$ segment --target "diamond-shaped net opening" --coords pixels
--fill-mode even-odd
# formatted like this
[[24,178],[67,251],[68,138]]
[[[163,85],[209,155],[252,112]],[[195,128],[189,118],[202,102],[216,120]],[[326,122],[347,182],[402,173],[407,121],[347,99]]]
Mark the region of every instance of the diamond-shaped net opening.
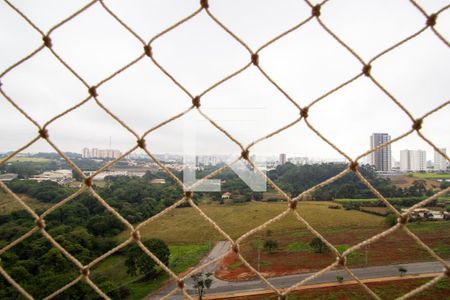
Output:
[[[64,295],[65,290],[79,289],[81,293],[94,292],[106,299],[111,286],[97,285],[92,269],[98,264],[122,249],[134,243],[139,251],[148,256],[179,285],[164,298],[179,292],[192,299],[183,283],[186,278],[223,258],[227,253],[184,274],[176,274],[153,254],[141,241],[139,229],[150,223],[157,227],[158,218],[168,214],[179,205],[186,203],[225,240],[231,243],[230,253],[247,268],[281,299],[286,299],[290,292],[335,268],[341,268],[363,288],[373,299],[380,299],[378,295],[358,278],[347,266],[347,262],[372,245],[378,243],[403,230],[415,243],[443,266],[443,270],[431,280],[398,298],[409,298],[431,287],[450,273],[450,265],[406,225],[414,209],[422,207],[450,191],[450,186],[401,212],[368,181],[359,169],[358,164],[362,158],[388,145],[415,134],[449,161],[449,157],[438,148],[422,131],[422,125],[434,114],[450,103],[444,99],[423,115],[416,116],[396,97],[395,88],[384,85],[377,70],[377,63],[399,49],[424,37],[433,39],[433,47],[450,47],[439,25],[441,16],[448,14],[449,4],[430,12],[413,0],[403,4],[418,14],[416,29],[395,42],[390,35],[386,37],[385,45],[374,47],[378,52],[367,58],[362,56],[346,42],[353,34],[333,30],[333,19],[328,24],[326,10],[333,9],[333,0],[313,4],[308,0],[303,1],[303,16],[290,28],[258,47],[252,47],[234,30],[235,24],[230,25],[215,12],[215,1],[201,0],[195,10],[161,30],[158,34],[144,36],[121,18],[121,12],[110,8],[108,1],[94,0],[75,10],[67,18],[58,20],[45,31],[14,3],[4,0],[8,8],[23,19],[22,27],[27,27],[34,35],[27,31],[26,36],[36,42],[36,36],[42,40],[37,47],[0,73],[0,91],[6,102],[36,130],[35,136],[0,161],[0,165],[7,164],[9,160],[38,141],[44,141],[60,155],[71,169],[82,178],[83,183],[79,190],[55,204],[37,211],[0,181],[0,188],[11,200],[22,206],[34,221],[33,227],[1,248],[0,255],[6,255],[27,243],[28,239],[43,238],[53,247],[48,253],[64,263],[71,263],[79,272],[74,272],[74,280],[52,290],[46,299]],[[289,203],[279,214],[242,234],[229,234],[209,215],[193,201],[192,187],[184,185],[182,181],[158,160],[146,143],[146,139],[162,127],[195,110],[221,134],[239,149],[237,156],[253,165],[251,154],[254,146],[300,123],[319,139],[326,143],[347,160],[348,168],[295,196],[285,192],[263,173],[273,191]],[[409,123],[406,130],[374,149],[363,151],[353,158],[344,151],[320,130],[320,116],[308,119],[315,112],[310,109],[364,77],[398,109]],[[333,243],[309,222],[296,205],[307,195],[328,185],[351,173],[398,218],[397,224],[362,241],[344,246]],[[250,69],[259,73],[287,102],[296,115],[296,119],[286,120],[286,124],[247,144],[241,142],[229,132],[202,107],[202,101],[208,101],[207,96],[228,81],[240,79],[238,75]],[[134,225],[96,191],[94,178],[137,149],[141,150],[173,180],[181,194],[159,213]],[[253,261],[249,262],[245,257],[245,251],[253,245],[246,243],[249,238],[266,230],[289,215],[290,222],[296,222],[308,236],[316,237],[329,248],[333,260],[319,271],[286,288],[280,289],[267,280]],[[326,81],[326,89],[311,89],[304,95],[291,94],[277,79],[278,74],[272,75],[270,62],[264,59],[276,46],[285,47],[283,40],[291,37],[301,39],[302,30],[317,31],[319,46],[321,39],[333,40],[340,56],[351,65],[340,82]],[[136,142],[119,157],[108,162],[88,175],[82,172],[76,159],[71,159],[58,144],[58,134],[53,135],[53,125],[90,105],[104,112],[106,117],[119,126]],[[126,239],[95,258],[86,255],[80,260],[65,247],[67,241],[58,241],[57,235],[47,228],[46,220],[71,201],[79,201],[80,195],[85,195],[102,207],[104,213],[114,218],[119,227],[128,230]],[[184,95],[186,101],[171,112],[163,121],[159,120],[144,130],[140,127],[139,134],[115,108],[108,105],[108,94],[121,92],[121,81],[131,80],[120,76],[133,68],[141,68],[143,63],[152,65],[152,76],[157,72],[179,92],[176,96]],[[198,20],[206,31],[217,32],[219,41],[227,43],[229,49],[214,49],[218,51],[234,51],[233,55],[248,55],[238,61],[229,63],[228,67],[213,74],[208,73],[205,85],[196,86],[196,92],[191,92],[190,78],[178,78],[177,74],[171,72],[171,55],[157,49],[170,41],[170,35],[180,30],[189,30]],[[55,107],[41,115],[22,109],[20,96],[9,92],[7,79],[34,66],[33,59],[40,55],[50,56],[57,67],[65,69],[72,85],[76,85],[70,108]],[[58,45],[58,39],[70,33],[73,27],[82,28],[89,39],[106,26],[121,38],[135,41],[136,47],[115,49],[119,57],[113,62],[103,62],[108,67],[100,71],[92,70],[80,57],[91,54],[91,49],[84,47],[77,53],[71,52],[65,60],[63,45]],[[0,265],[0,273],[24,298],[33,299],[32,292],[15,279],[19,274],[10,274]],[[100,24],[90,32],[84,24],[84,20],[95,18],[96,14],[108,15],[109,24]],[[109,41],[105,37],[103,46],[95,52],[107,51]],[[227,168],[221,168],[204,178],[212,178]],[[322,74],[313,68],[312,78],[320,78]],[[139,96],[139,82],[135,82],[136,88],[131,94]],[[296,98],[305,95],[311,97],[307,103]],[[191,68],[196,62],[188,61],[185,66]],[[391,17],[395,19],[395,11],[390,10]],[[322,58],[332,64],[330,57]],[[209,41],[199,40],[200,45]],[[299,73],[300,78],[307,76]],[[48,78],[39,78],[44,82]],[[79,92],[80,86],[85,92]]]

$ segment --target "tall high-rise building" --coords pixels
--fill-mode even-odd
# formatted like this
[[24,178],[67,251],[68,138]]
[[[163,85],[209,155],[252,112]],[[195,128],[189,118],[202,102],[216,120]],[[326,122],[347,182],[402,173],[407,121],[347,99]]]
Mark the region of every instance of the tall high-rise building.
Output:
[[[374,166],[377,171],[390,171],[392,165],[391,148],[390,144],[381,148],[370,154],[369,163]],[[385,143],[391,140],[390,134],[385,133],[373,133],[370,137],[370,148],[373,149],[384,143]]]
[[99,156],[99,149],[95,148],[92,148],[91,151],[91,157],[96,158],[100,157]]
[[425,171],[427,167],[426,160],[426,151],[422,150],[401,150],[400,153],[400,170],[404,172],[411,171]]
[[91,158],[92,156],[91,157],[91,153],[89,149],[90,148],[83,148],[83,152],[82,157],[85,158]]
[[279,156],[279,163],[280,165],[284,165],[286,162],[286,155],[285,153],[281,153]]
[[[441,171],[445,171],[447,168],[448,162],[445,158],[445,157],[435,150],[434,155],[434,170]],[[445,154],[446,154],[446,148],[439,148],[439,150]]]

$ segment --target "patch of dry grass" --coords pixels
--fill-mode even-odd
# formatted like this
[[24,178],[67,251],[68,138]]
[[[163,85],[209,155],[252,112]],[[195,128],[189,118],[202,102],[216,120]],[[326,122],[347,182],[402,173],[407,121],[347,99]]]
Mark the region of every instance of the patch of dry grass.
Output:
[[[221,240],[225,239],[205,220],[201,217],[197,211],[190,208],[177,208],[161,218],[149,224],[140,230],[142,236],[149,238],[159,238],[171,244],[190,243],[203,243],[209,240]],[[287,203],[270,203],[253,202],[244,204],[222,205],[214,204],[201,206],[202,210],[233,238],[237,238],[253,228],[257,227],[287,209]],[[384,218],[356,211],[329,209],[330,202],[300,202],[296,209],[314,228],[343,228],[374,227],[384,226]],[[304,226],[291,215],[278,221],[270,226],[271,230],[276,231],[292,232],[298,230],[303,230]]]

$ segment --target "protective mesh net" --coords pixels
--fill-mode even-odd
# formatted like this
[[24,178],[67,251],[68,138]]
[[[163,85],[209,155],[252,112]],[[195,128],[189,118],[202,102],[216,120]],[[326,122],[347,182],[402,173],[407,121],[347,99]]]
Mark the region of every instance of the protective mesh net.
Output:
[[[178,283],[177,287],[163,298],[167,298],[180,291],[191,300],[183,281],[207,266],[224,258],[227,253],[192,270],[186,274],[179,276],[157,258],[140,240],[139,228],[163,216],[181,204],[187,202],[204,220],[212,225],[233,246],[230,250],[272,290],[278,295],[280,299],[285,299],[290,292],[334,268],[342,268],[374,299],[381,298],[353,274],[346,264],[346,259],[350,254],[399,230],[403,230],[421,247],[442,264],[444,270],[431,280],[399,298],[407,299],[431,287],[440,280],[450,274],[450,266],[406,226],[409,216],[414,209],[421,207],[450,191],[449,187],[420,202],[401,214],[358,170],[358,163],[363,157],[416,132],[418,136],[449,161],[449,157],[438,148],[421,131],[422,123],[432,114],[448,105],[450,101],[445,101],[440,105],[418,118],[414,117],[393,94],[378,81],[371,72],[371,64],[383,56],[427,31],[433,32],[437,39],[449,48],[449,43],[435,27],[441,14],[450,8],[449,4],[431,14],[413,0],[409,3],[423,15],[423,26],[416,32],[404,38],[366,61],[325,24],[321,17],[321,9],[327,6],[330,1],[326,0],[316,5],[304,0],[311,10],[311,15],[293,27],[267,42],[256,50],[251,49],[248,45],[214,15],[214,7],[206,0],[201,0],[197,9],[191,14],[149,39],[142,37],[120,18],[120,12],[114,12],[105,1],[94,0],[55,25],[47,32],[43,32],[29,17],[10,2],[5,0],[6,4],[19,15],[42,37],[42,45],[9,67],[1,73],[0,79],[15,71],[18,66],[29,60],[41,51],[48,51],[72,74],[86,87],[86,97],[74,106],[50,119],[44,124],[39,124],[11,97],[1,87],[0,92],[6,100],[29,121],[36,126],[38,133],[33,139],[0,161],[0,165],[5,164],[18,153],[26,149],[42,138],[84,179],[84,183],[78,191],[39,215],[1,181],[0,187],[14,198],[36,220],[36,226],[25,234],[0,250],[0,256],[34,234],[40,234],[44,237],[80,270],[80,275],[71,282],[48,295],[45,299],[51,299],[77,283],[83,279],[100,297],[109,298],[90,278],[90,269],[105,259],[131,243],[135,243]],[[205,214],[192,200],[194,186],[186,186],[146,148],[145,138],[152,132],[196,109],[207,120],[241,149],[240,159],[245,160],[267,179],[270,186],[286,198],[288,204],[285,211],[234,240],[212,219]],[[410,130],[377,147],[366,152],[353,159],[328,139],[308,121],[308,109],[359,78],[365,76],[408,116],[411,122]],[[259,64],[259,58],[264,50],[292,32],[300,30],[310,22],[316,22],[341,47],[345,48],[361,65],[361,71],[348,80],[327,91],[302,108]],[[153,56],[152,43],[200,14],[205,14],[217,25],[248,51],[248,63],[217,82],[198,95],[193,95],[162,65]],[[335,247],[304,219],[296,204],[306,195],[335,181],[352,172],[399,218],[396,225],[372,237],[349,248],[341,254]],[[245,146],[207,115],[201,108],[201,97],[249,68],[255,68],[289,101],[297,107],[299,115],[295,121]],[[331,146],[348,160],[348,167],[340,173],[294,197],[288,195],[253,164],[249,154],[253,146],[293,126],[301,121],[322,140]],[[315,236],[321,239],[332,251],[336,256],[336,261],[323,269],[286,289],[279,289],[273,285],[240,254],[239,245],[251,235],[262,230],[270,224],[287,216],[291,214]],[[52,47],[52,33],[58,30],[93,7],[100,6],[112,18],[127,30],[142,46],[142,54],[96,84],[91,85],[76,72]],[[175,180],[185,192],[176,203],[136,226],[132,225],[103,199],[93,188],[91,179],[106,170],[138,148],[143,149],[148,156]],[[192,106],[139,135],[123,121],[104,106],[97,89],[138,62],[145,59],[149,60],[179,88],[183,91],[192,102]],[[52,123],[89,102],[93,101],[112,118],[136,138],[136,145],[117,158],[111,161],[88,177],[82,171],[52,140],[51,133],[46,129]],[[129,232],[128,239],[106,253],[84,265],[59,244],[46,230],[45,217],[49,214],[84,192],[89,192],[107,210],[126,226]],[[0,265],[0,274],[27,299],[34,299],[31,295]],[[223,172],[227,167],[223,167],[205,177],[196,184]]]

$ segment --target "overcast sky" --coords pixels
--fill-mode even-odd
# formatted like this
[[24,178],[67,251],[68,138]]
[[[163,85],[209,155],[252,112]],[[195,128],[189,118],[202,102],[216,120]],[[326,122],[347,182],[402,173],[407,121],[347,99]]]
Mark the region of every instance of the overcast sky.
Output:
[[[314,21],[283,38],[260,53],[260,66],[302,107],[316,98],[356,75],[361,69],[361,64]],[[204,12],[152,43],[155,58],[194,96],[250,61],[248,52],[210,19]],[[375,132],[388,132],[393,138],[409,130],[411,123],[407,116],[367,78],[363,77],[311,107],[309,121],[321,132],[353,158],[369,149],[369,136]],[[450,99],[450,50],[429,30],[373,63],[372,73],[416,118]],[[298,118],[298,111],[254,66],[202,97],[202,109],[241,142],[246,144]],[[52,33],[53,49],[90,84],[94,85],[141,54],[143,46],[119,24],[97,3],[82,14]],[[322,9],[321,20],[366,61],[397,42],[419,30],[425,22],[423,15],[406,0],[331,0]],[[146,58],[98,89],[99,100],[139,134],[191,106],[191,100]],[[87,96],[86,88],[45,49],[2,78],[3,90],[40,124],[77,103]],[[269,40],[308,17],[311,10],[302,0],[256,0],[252,1],[210,0],[210,11],[254,50]],[[112,147],[123,151],[135,145],[135,138],[101,110],[95,102],[91,101],[51,124],[48,129],[52,140],[64,151],[80,152],[83,147],[107,148],[111,137]],[[153,133],[147,139],[149,150],[156,153],[181,153],[183,148],[183,134],[195,132],[198,153],[239,153],[239,149],[220,132],[194,111],[187,116],[173,122]],[[197,9],[199,1],[107,1],[107,5],[146,41],[156,34]],[[43,43],[40,35],[6,4],[0,2],[0,73]],[[290,156],[341,157],[338,153],[318,138],[302,121],[279,135],[256,146],[252,153],[261,154],[286,153]],[[0,152],[15,150],[36,136],[36,128],[0,96]],[[87,1],[22,1],[13,1],[39,28],[45,31],[84,5]],[[439,147],[450,148],[450,105],[426,119],[422,132]],[[432,148],[414,134],[392,145],[393,155],[397,160],[401,149],[427,149],[429,161],[433,159]],[[450,8],[438,17],[436,29],[450,41]],[[448,1],[424,1],[418,1],[430,14],[447,5]],[[45,142],[40,141],[25,151],[52,151]]]

